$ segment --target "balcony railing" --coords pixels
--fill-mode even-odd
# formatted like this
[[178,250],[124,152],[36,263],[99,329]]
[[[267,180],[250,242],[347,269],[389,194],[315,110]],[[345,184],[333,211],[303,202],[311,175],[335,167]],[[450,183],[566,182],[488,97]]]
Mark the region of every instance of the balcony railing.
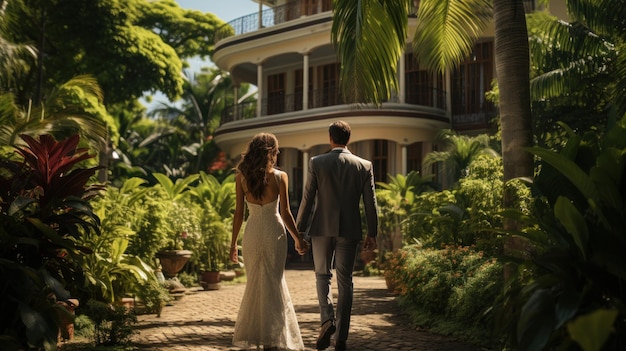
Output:
[[[281,93],[271,97],[262,99],[261,104],[261,115],[264,116],[293,112],[303,110],[303,98],[302,93],[286,94]],[[444,110],[446,98],[445,92],[435,88],[421,89],[420,93],[412,94],[406,97],[405,103],[409,105],[424,106],[438,108]],[[315,90],[309,92],[308,109],[311,109],[345,104],[340,92],[337,88]],[[247,119],[256,117],[256,102],[245,102],[245,103],[227,107],[223,112],[221,120],[221,124],[239,120]],[[387,102],[392,102],[399,103],[399,98],[394,96]]]
[[492,109],[482,109],[478,113],[462,114],[452,115],[451,124],[452,122],[452,129],[457,130],[465,130],[486,129],[490,128],[494,125],[493,120],[497,115],[497,112]]
[[248,119],[256,117],[256,101],[250,101],[226,107],[222,113],[220,125],[230,122],[240,120]]
[[[304,16],[308,16],[332,10],[325,4],[313,4],[309,1],[292,1],[283,5],[263,10],[260,17],[258,12],[253,13],[236,19],[231,21],[217,29],[215,36],[215,43],[228,37],[252,32],[260,29],[273,26],[300,18]],[[524,8],[526,13],[532,13],[535,9],[535,0],[523,0]],[[417,3],[414,3],[409,12],[409,17],[416,17],[417,13]],[[261,17],[261,24],[258,23]]]
[[[265,28],[288,22],[305,16],[309,16],[324,12],[330,11],[330,1],[317,4],[313,4],[309,1],[292,1],[283,5],[263,10],[260,18],[258,12],[241,17],[234,20],[221,27],[216,31],[215,38],[216,43],[221,40],[234,35],[239,35]],[[262,23],[259,26],[259,17]]]

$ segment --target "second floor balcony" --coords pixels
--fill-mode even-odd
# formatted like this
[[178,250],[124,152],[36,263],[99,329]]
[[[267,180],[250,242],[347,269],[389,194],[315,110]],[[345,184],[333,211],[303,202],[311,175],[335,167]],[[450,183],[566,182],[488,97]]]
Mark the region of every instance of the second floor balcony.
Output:
[[268,8],[255,13],[240,17],[228,23],[220,28],[216,31],[215,40],[216,43],[221,40],[234,35],[239,35],[274,26],[304,17],[330,11],[332,10],[332,0],[297,0],[285,2],[285,4]]
[[[260,104],[260,108],[261,116],[265,116],[296,112],[305,110],[303,92],[290,94],[282,93],[274,94],[269,97],[261,99]],[[392,103],[402,103],[406,105],[413,106],[417,109],[424,107],[432,108],[445,111],[445,106],[446,96],[444,91],[433,87],[421,87],[423,88],[405,96],[403,103],[398,95],[393,97],[387,102]],[[315,109],[332,106],[346,105],[338,88],[334,88],[324,89],[309,91],[308,101],[306,110],[310,110],[312,114],[316,113]],[[239,120],[249,119],[257,117],[257,101],[250,101],[227,107],[222,114],[220,125]]]
[[[216,43],[221,40],[231,36],[246,34],[260,29],[274,26],[307,16],[310,16],[324,12],[332,11],[332,0],[293,0],[277,6],[271,6],[272,1],[258,1],[266,2],[269,7],[258,12],[243,16],[229,22],[216,30],[215,39]],[[523,0],[524,8],[527,14],[533,12],[536,8],[536,0]],[[419,1],[414,1],[412,7],[409,11],[409,17],[416,17],[419,4]]]

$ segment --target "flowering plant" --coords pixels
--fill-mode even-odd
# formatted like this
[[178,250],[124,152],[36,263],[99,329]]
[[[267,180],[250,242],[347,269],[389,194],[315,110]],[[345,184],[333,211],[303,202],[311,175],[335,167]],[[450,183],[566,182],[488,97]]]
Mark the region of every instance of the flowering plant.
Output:
[[193,239],[198,239],[200,236],[200,228],[199,224],[200,220],[196,213],[198,212],[193,209],[194,204],[188,201],[172,202],[168,215],[167,226],[167,241],[164,249],[182,250],[180,249],[192,249],[193,243]]

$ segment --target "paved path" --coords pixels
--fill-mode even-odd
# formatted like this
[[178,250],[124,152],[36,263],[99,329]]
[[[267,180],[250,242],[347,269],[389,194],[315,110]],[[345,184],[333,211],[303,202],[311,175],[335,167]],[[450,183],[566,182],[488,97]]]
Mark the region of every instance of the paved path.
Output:
[[[195,351],[224,350],[240,351],[231,345],[232,332],[245,284],[223,284],[219,290],[207,291],[195,291],[174,302],[173,306],[165,306],[160,319],[153,315],[140,315],[137,329],[140,333],[133,338],[134,346],[141,350]],[[406,315],[402,314],[391,294],[387,291],[384,279],[380,277],[355,277],[354,282],[355,295],[350,336],[348,342],[348,350],[361,351],[386,351],[390,350],[413,351],[477,351],[477,348],[462,344],[441,336],[412,328]],[[287,269],[285,274],[297,315],[306,350],[313,351],[319,327],[319,317],[313,272],[309,270]]]

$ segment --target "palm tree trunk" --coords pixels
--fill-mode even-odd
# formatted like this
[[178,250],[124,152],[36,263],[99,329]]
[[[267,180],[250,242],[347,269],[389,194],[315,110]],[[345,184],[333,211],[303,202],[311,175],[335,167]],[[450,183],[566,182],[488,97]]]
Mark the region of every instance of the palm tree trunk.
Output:
[[[495,38],[496,71],[500,94],[499,102],[501,125],[501,136],[504,178],[505,182],[517,177],[531,177],[533,173],[533,159],[531,154],[523,148],[532,145],[532,119],[530,107],[529,60],[528,34],[522,0],[494,0]],[[505,254],[514,254],[522,252],[525,244],[519,237],[509,236],[505,240],[503,250]],[[515,198],[513,193],[505,187],[503,199],[503,208],[510,208],[515,206]],[[505,230],[513,230],[519,226],[516,221],[504,219],[503,225]],[[511,265],[507,265],[504,270],[504,277],[507,281],[513,274],[515,267]]]
[[[529,55],[528,36],[524,9],[522,0],[494,0],[496,69],[500,94],[499,102],[502,136],[502,151],[504,170],[504,181],[519,177],[531,177],[533,173],[533,156],[523,148],[532,146],[532,119],[530,105],[529,66]],[[511,204],[511,199],[505,195],[504,206]]]

